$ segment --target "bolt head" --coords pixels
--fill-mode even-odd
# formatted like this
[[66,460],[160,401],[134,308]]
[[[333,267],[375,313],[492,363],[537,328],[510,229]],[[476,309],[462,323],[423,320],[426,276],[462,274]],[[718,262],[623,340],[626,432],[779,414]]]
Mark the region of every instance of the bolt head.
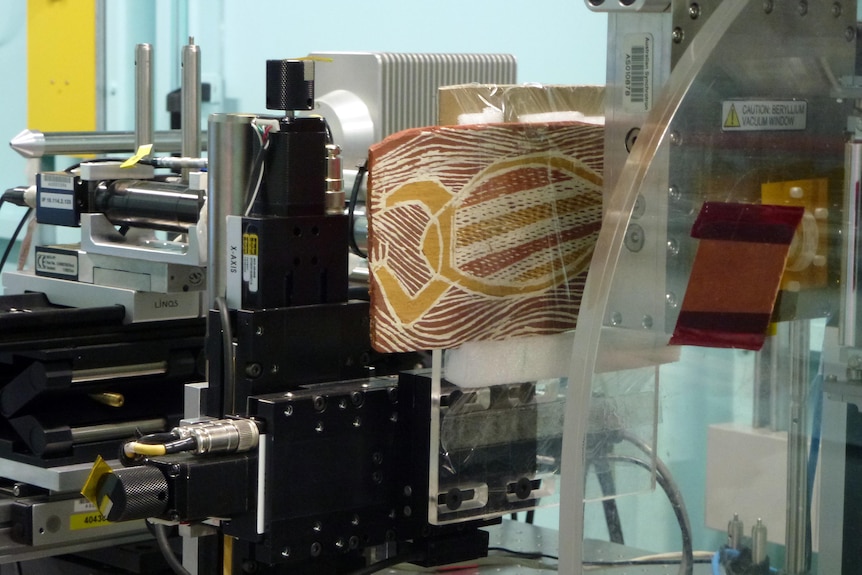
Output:
[[696,19],[700,17],[701,11],[700,5],[696,3],[692,3],[689,7],[688,12],[691,19]]

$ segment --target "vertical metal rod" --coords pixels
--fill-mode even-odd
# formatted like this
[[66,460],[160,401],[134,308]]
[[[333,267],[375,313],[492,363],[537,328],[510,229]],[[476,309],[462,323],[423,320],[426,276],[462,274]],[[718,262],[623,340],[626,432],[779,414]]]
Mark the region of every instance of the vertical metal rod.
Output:
[[755,360],[753,404],[752,408],[753,416],[752,426],[756,428],[769,428],[772,423],[772,396],[771,391],[773,355],[776,344],[774,336],[769,336],[766,340],[760,353],[756,355]]
[[97,0],[96,5],[96,131],[105,131],[107,111],[107,88],[106,53],[107,33],[106,0]]
[[[200,85],[201,79],[200,61],[201,55],[199,47],[194,44],[194,37],[189,37],[189,44],[182,48],[181,112],[182,148],[181,152],[183,157],[201,157],[200,123],[201,91]],[[188,169],[183,169],[182,173],[184,182],[188,177]]]
[[845,145],[845,182],[842,230],[842,262],[841,315],[839,325],[841,346],[859,347],[858,337],[860,316],[858,307],[856,283],[859,277],[858,260],[859,251],[860,203],[860,182],[862,178],[862,142],[852,141]]
[[153,53],[151,44],[137,44],[135,52],[135,152],[141,145],[152,144],[154,139],[153,108],[153,70],[152,63]]
[[756,356],[755,365],[755,379],[753,403],[753,427],[775,431],[783,431],[787,430],[788,408],[788,395],[786,382],[789,376],[789,370],[787,366],[788,336],[786,324],[778,324],[777,334],[767,337],[761,352]]
[[806,533],[809,519],[807,485],[808,448],[807,417],[807,400],[809,384],[809,360],[810,348],[809,325],[807,321],[795,321],[790,323],[790,405],[787,454],[787,496],[785,572],[789,575],[800,575],[806,573]]
[[[769,429],[773,431],[783,431],[787,429],[786,421],[787,417],[786,408],[782,410],[782,403],[785,403],[786,395],[781,393],[781,389],[786,380],[787,370],[782,368],[779,358],[779,354],[781,346],[781,338],[774,336],[768,339],[773,340],[769,353],[769,418]],[[781,416],[783,410],[784,417]]]

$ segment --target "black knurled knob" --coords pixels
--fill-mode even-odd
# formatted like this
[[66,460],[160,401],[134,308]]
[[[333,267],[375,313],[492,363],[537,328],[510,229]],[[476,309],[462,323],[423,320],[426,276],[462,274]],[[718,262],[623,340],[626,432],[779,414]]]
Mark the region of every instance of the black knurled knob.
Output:
[[266,105],[267,109],[288,111],[299,110],[312,110],[314,106],[314,62],[310,60],[267,60],[267,70]]
[[123,521],[161,516],[167,508],[168,485],[164,475],[159,469],[151,466],[138,466],[119,469],[105,477],[98,489],[98,499],[101,503],[105,496],[112,502],[104,513],[108,521]]

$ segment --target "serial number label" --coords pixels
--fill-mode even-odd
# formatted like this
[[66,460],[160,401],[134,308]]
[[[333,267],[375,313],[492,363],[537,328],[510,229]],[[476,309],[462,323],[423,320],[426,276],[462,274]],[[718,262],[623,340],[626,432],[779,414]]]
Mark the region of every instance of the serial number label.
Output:
[[39,195],[39,203],[40,207],[45,208],[70,210],[74,210],[74,195],[69,194],[41,191]]
[[75,177],[63,174],[52,174],[46,173],[40,175],[40,181],[43,188],[48,188],[58,190],[74,191],[74,178]]
[[92,513],[75,514],[70,516],[70,530],[77,530],[93,528],[107,525],[110,523],[100,512],[94,512]]
[[623,75],[622,81],[623,87],[623,109],[630,113],[647,113],[652,109],[653,97],[653,37],[649,34],[629,34],[624,37],[622,60],[618,63],[622,67]]

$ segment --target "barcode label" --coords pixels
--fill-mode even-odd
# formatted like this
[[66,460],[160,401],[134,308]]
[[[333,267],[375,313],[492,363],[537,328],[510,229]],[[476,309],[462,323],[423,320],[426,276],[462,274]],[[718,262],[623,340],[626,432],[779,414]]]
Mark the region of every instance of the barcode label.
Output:
[[57,190],[74,191],[74,177],[62,174],[41,173],[41,187],[46,188]]
[[630,98],[632,103],[643,103],[646,98],[646,75],[645,77],[646,66],[645,59],[646,49],[642,46],[632,46],[631,50],[630,79]]
[[652,82],[653,54],[653,40],[650,34],[632,34],[625,37],[623,55],[623,107],[626,112],[635,113],[646,113],[651,109],[653,97]]

